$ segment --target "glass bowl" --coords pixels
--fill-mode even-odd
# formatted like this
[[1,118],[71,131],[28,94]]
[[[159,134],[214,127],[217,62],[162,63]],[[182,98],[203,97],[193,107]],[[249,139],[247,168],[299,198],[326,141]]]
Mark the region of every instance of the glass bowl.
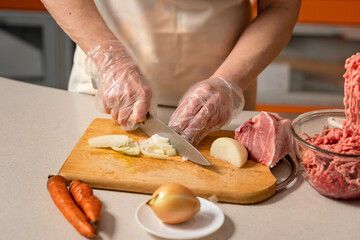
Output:
[[302,167],[304,177],[309,184],[320,193],[325,196],[340,199],[349,199],[360,198],[360,155],[348,155],[332,152],[316,147],[305,141],[308,136],[302,136],[303,132],[312,137],[316,134],[320,134],[325,128],[329,128],[328,123],[328,118],[333,117],[346,119],[344,110],[320,110],[316,111],[313,111],[302,114],[292,121],[291,128],[296,157]]

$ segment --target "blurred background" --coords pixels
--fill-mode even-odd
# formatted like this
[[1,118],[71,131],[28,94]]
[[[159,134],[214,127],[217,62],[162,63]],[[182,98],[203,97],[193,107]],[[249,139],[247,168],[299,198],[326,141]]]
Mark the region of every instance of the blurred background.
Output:
[[[346,59],[360,50],[360,0],[302,0],[302,5],[298,22],[294,30],[292,39],[276,60],[261,73],[258,79],[257,110],[299,113],[322,108],[343,108],[344,64]],[[1,0],[0,5],[0,76],[21,81],[62,89],[67,89],[68,80],[71,70],[73,53],[75,45],[57,25],[39,0],[15,0],[9,1]],[[254,0],[254,10],[257,5]]]

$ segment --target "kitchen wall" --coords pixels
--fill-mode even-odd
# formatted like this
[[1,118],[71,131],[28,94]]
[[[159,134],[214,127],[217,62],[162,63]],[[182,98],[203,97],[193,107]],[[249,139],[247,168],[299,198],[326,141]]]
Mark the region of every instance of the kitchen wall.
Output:
[[[0,76],[36,84],[63,89],[67,89],[69,75],[71,70],[73,54],[75,45],[58,26],[49,14],[43,9],[1,9],[1,5],[5,3],[0,3]],[[34,4],[28,7],[34,7]]]
[[292,39],[280,55],[259,77],[258,100],[257,110],[262,110],[282,112],[303,112],[316,109],[327,108],[343,108],[343,93],[344,81],[343,77],[345,60],[352,55],[360,51],[360,0],[302,0],[302,4],[299,17],[298,22],[294,30]]
[[343,98],[344,82],[343,74],[345,73],[344,65],[347,58],[360,51],[360,27],[356,26],[326,25],[314,24],[303,24],[299,23],[295,28],[292,38],[287,46],[269,67],[260,75],[258,81],[258,105],[278,105],[301,106],[316,107],[320,108],[325,107],[343,107],[342,98]]

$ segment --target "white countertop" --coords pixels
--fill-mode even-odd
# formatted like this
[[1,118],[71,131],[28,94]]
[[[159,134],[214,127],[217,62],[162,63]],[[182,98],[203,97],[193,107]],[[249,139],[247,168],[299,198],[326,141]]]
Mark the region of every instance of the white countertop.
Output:
[[[79,139],[94,118],[110,118],[109,115],[102,114],[97,111],[94,97],[10,80],[0,77],[0,157],[1,161],[0,234],[0,239],[84,239],[66,220],[54,204],[46,188],[47,174],[56,174],[59,170]],[[225,214],[225,223],[218,231],[204,238],[208,240],[223,239],[360,239],[360,200],[343,201],[327,198],[318,193],[307,184],[299,174],[294,182],[285,189],[279,191],[271,198],[261,203],[250,205],[243,205],[216,203]],[[160,239],[143,231],[136,222],[134,216],[136,208],[143,202],[149,199],[149,195],[105,190],[94,190],[95,194],[104,204],[104,211],[98,226],[99,239]],[[233,128],[258,113],[245,111],[227,128]],[[158,114],[159,118],[165,121],[170,117],[171,109],[161,109]],[[279,114],[286,117],[286,114]]]

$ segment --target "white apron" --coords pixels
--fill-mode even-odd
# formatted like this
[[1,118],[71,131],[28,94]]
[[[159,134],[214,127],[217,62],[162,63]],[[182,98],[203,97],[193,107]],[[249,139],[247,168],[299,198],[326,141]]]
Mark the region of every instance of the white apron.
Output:
[[[197,82],[208,78],[212,75],[229,54],[243,31],[252,19],[250,0],[154,0],[150,1],[138,0],[101,0],[95,2],[103,18],[111,30],[122,42],[147,79],[151,82],[159,105],[176,106],[184,93]],[[74,56],[74,63],[69,83],[69,90],[77,92],[92,94],[96,92],[92,87],[90,76],[85,73],[85,62],[86,54],[77,46]],[[256,100],[256,87],[252,86],[251,95],[245,93],[247,106]]]

